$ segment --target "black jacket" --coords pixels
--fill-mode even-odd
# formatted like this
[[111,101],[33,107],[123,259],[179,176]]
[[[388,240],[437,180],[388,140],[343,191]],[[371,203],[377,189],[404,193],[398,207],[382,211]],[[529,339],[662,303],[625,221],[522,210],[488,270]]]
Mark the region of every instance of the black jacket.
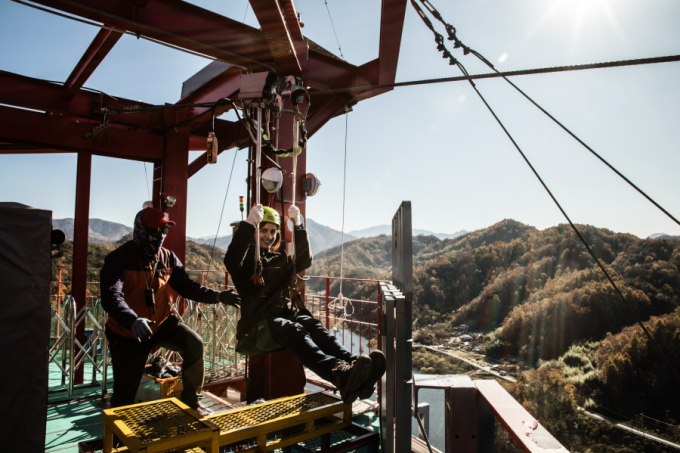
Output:
[[[225,255],[224,263],[233,281],[241,300],[241,319],[238,326],[237,333],[237,339],[261,321],[270,317],[282,316],[287,317],[291,314],[292,307],[285,305],[292,278],[287,252],[273,252],[261,250],[262,274],[264,281],[264,286],[255,285],[251,279],[255,271],[255,264],[254,255],[256,246],[254,241],[255,227],[248,223],[242,221],[233,237]],[[296,256],[296,273],[311,267],[312,258],[307,231],[303,228],[296,228],[295,232]]]

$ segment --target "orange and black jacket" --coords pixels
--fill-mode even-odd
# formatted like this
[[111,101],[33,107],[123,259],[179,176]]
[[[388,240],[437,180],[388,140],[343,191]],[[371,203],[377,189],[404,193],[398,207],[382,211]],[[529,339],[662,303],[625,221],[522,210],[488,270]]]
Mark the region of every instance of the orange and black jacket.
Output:
[[[109,315],[106,330],[128,338],[135,338],[130,330],[133,322],[140,316],[156,322],[150,326],[154,334],[171,313],[169,303],[174,301],[178,294],[185,298],[204,303],[216,303],[218,291],[206,287],[190,279],[180,261],[172,251],[161,247],[156,257],[149,258],[133,241],[129,241],[106,256],[100,275],[101,295],[102,306]],[[145,293],[147,286],[154,290],[155,308],[147,305],[147,299]],[[155,259],[159,258],[154,276],[152,276]]]

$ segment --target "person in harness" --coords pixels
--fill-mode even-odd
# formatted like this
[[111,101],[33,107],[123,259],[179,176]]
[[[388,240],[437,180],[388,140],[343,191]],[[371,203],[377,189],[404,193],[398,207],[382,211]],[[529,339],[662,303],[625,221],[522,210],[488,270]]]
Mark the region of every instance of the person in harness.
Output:
[[[278,251],[281,244],[281,218],[275,209],[257,204],[251,208],[247,220],[240,223],[225,254],[224,263],[232,278],[241,302],[241,318],[237,326],[237,352],[249,355],[265,353],[284,348],[290,349],[302,364],[337,387],[345,404],[350,404],[358,398],[365,399],[372,395],[375,385],[385,372],[386,365],[384,353],[376,350],[368,356],[353,355],[306,309],[297,290],[296,273],[310,267],[313,260],[306,229],[301,223],[299,210],[294,204],[289,207],[289,216],[295,224],[295,267],[285,251]],[[259,235],[260,247],[260,260],[255,260],[257,235]]]

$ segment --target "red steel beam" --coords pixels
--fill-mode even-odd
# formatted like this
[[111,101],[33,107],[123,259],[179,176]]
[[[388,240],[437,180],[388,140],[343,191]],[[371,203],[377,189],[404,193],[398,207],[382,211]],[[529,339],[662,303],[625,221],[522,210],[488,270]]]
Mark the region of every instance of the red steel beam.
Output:
[[0,71],[0,103],[31,109],[53,112],[64,113],[85,118],[90,117],[92,96],[98,96],[98,94],[81,90],[69,101],[64,100],[63,86],[57,84],[4,71]]
[[160,160],[162,156],[163,137],[140,131],[129,130],[116,127],[109,127],[90,139],[85,136],[92,131],[95,125],[69,118],[3,106],[0,106],[0,140],[11,143],[67,151],[83,151],[98,155],[144,161]]
[[313,136],[317,131],[331,119],[339,114],[352,100],[352,96],[348,94],[342,93],[327,97],[323,96],[324,99],[320,99],[321,96],[312,98],[314,102],[323,106],[314,112],[306,121],[306,127],[309,137]]
[[[266,36],[262,31],[204,9],[187,2],[181,2],[170,0],[150,0],[146,2],[129,0],[123,0],[103,2],[99,0],[36,0],[36,2],[69,13],[108,24],[118,29],[142,34],[151,38],[186,49],[201,53],[235,65],[258,71],[271,70],[281,73],[269,48]],[[345,86],[354,78],[356,67],[336,57],[329,57],[330,53],[310,44],[308,84],[313,87],[317,83],[329,88],[337,88]],[[299,40],[294,27],[287,22],[290,20],[286,14],[286,23],[297,54],[303,57],[307,42]],[[284,10],[290,9],[285,3]]]
[[[73,249],[72,280],[71,294],[75,300],[78,313],[87,304],[87,269],[88,247],[89,218],[92,154],[83,152],[78,154],[75,209]],[[81,345],[85,345],[85,323],[81,322],[76,329],[76,336]],[[84,362],[75,370],[74,383],[83,384]]]
[[495,380],[475,380],[473,382],[479,392],[479,396],[487,402],[496,419],[510,435],[516,444],[525,453],[543,453],[568,452],[565,448],[517,401]]
[[[288,74],[302,76],[303,68],[297,53],[293,35],[302,41],[302,35],[299,29],[299,24],[295,16],[295,22],[284,16],[289,15],[296,14],[294,8],[290,2],[286,11],[282,10],[278,0],[250,0],[250,4],[257,19],[266,38],[270,51],[274,58],[278,71],[281,75]],[[294,30],[288,29],[289,24]],[[294,28],[297,28],[297,34]]]
[[[49,82],[4,71],[0,71],[0,103],[35,110],[64,114],[85,119],[98,118],[104,118],[98,109],[105,107],[120,109],[130,106],[148,107],[150,105],[122,98],[114,98],[105,94],[78,89],[70,100],[64,100],[64,89],[62,85]],[[153,129],[162,127],[162,123],[155,112],[138,112],[114,116],[115,120],[129,126]]]
[[170,44],[207,55],[238,66],[260,70],[267,67],[268,62],[274,62],[263,34],[257,29],[186,2],[171,0],[113,0],[103,2],[99,0],[37,0],[36,3],[110,25],[118,29],[140,34]]
[[118,41],[122,35],[120,31],[103,28],[102,27],[66,81],[64,85],[66,92],[63,99],[68,100],[72,99],[113,47]]
[[181,262],[185,263],[186,239],[187,199],[189,146],[189,135],[167,131],[165,135],[164,152],[162,164],[161,195],[161,202],[168,196],[175,196],[176,204],[172,207],[165,207],[165,211],[176,224],[166,238],[165,246],[174,252]]
[[226,97],[233,98],[240,88],[240,81],[241,69],[236,67],[231,67],[223,72],[195,90],[189,93],[177,102],[177,104],[190,104],[206,102],[212,102]]
[[380,67],[378,84],[384,84],[393,83],[395,79],[402,36],[407,0],[382,0],[382,5],[380,29],[379,53]]

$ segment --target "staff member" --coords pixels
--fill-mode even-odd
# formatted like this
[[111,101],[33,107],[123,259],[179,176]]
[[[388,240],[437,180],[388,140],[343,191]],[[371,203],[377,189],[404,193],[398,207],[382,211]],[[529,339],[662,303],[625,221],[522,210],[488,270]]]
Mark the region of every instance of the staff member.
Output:
[[183,390],[179,400],[202,413],[206,412],[199,404],[199,397],[204,379],[203,339],[171,313],[170,305],[178,295],[202,303],[221,303],[238,307],[241,301],[232,290],[216,291],[191,280],[177,256],[171,251],[161,246],[174,222],[167,219],[161,210],[146,207],[135,216],[133,240],[127,242],[106,256],[100,276],[102,306],[109,315],[106,328],[113,369],[114,382],[111,406],[115,407],[133,404],[149,354],[154,347],[160,346],[179,352],[182,357],[182,376]]

